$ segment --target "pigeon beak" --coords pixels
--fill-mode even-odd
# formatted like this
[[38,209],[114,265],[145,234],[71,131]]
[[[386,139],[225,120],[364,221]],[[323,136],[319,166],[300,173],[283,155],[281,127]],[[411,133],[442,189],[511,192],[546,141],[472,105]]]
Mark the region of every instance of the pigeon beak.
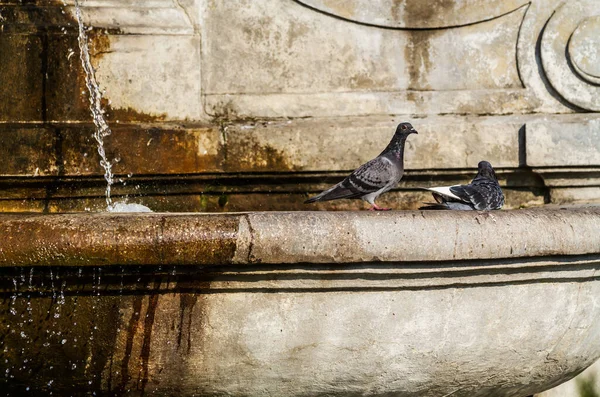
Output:
[[411,129],[410,133],[418,134],[418,133],[414,128],[412,129]]

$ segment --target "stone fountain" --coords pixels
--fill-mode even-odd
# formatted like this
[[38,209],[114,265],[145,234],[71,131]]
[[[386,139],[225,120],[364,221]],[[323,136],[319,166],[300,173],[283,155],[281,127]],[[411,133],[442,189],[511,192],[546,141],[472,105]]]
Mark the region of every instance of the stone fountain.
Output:
[[[548,389],[576,375],[600,356],[598,313],[599,216],[600,182],[598,37],[600,6],[597,1],[519,0],[386,1],[264,0],[229,2],[202,0],[80,0],[92,64],[104,98],[105,117],[114,132],[103,141],[114,175],[113,198],[147,205],[158,214],[104,214],[106,185],[96,145],[77,39],[79,32],[74,1],[3,1],[0,5],[0,165],[0,282],[3,294],[1,324],[3,386],[12,393],[65,394],[80,392],[116,395],[302,395],[525,396]],[[466,182],[473,176],[478,160],[487,159],[497,168],[507,199],[506,212],[476,213],[398,211],[382,214],[355,212],[298,212],[306,195],[321,190],[379,152],[400,120],[412,121],[421,134],[407,147],[407,175],[396,190],[382,197],[382,205],[413,211],[428,196],[419,187]],[[360,202],[320,203],[311,210],[363,209]]]
[[30,389],[47,392],[94,391],[104,394],[219,395],[525,396],[547,389],[577,374],[600,356],[600,277],[600,209],[502,211],[494,213],[434,212],[274,212],[218,214],[121,214],[5,215],[0,218],[0,229],[5,237],[0,244],[3,294],[2,338],[6,386],[16,395]]

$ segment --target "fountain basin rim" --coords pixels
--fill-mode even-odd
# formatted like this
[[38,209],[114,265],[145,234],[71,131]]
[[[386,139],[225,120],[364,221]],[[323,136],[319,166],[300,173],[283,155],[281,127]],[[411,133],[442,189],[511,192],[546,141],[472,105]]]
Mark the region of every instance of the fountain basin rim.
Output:
[[433,211],[347,212],[260,212],[238,213],[144,213],[0,214],[0,266],[49,266],[164,265],[237,265],[317,263],[321,264],[394,263],[480,260],[600,254],[600,207],[560,209],[508,210],[489,212]]

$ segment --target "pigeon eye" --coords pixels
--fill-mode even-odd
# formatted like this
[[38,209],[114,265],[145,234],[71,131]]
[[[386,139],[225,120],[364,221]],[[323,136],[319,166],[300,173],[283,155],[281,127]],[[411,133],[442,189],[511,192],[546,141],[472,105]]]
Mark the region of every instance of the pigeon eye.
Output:
[[405,130],[406,128],[405,124],[404,126],[403,124],[401,127],[402,130]]

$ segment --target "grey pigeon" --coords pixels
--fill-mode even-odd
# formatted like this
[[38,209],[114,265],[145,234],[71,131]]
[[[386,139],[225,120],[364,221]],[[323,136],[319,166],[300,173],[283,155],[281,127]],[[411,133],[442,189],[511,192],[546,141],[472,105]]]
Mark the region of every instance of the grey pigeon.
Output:
[[397,126],[395,134],[390,142],[380,155],[359,167],[341,182],[318,195],[307,199],[305,203],[338,199],[362,199],[372,205],[371,210],[389,210],[389,208],[382,208],[376,205],[374,201],[380,195],[396,186],[402,177],[404,172],[403,162],[405,142],[409,134],[418,133],[410,123],[404,122]]
[[423,210],[438,209],[465,210],[478,210],[483,211],[500,209],[504,203],[504,197],[503,193],[491,164],[486,161],[480,161],[478,165],[478,173],[471,183],[466,185],[458,185],[443,187],[426,188],[426,190],[430,190],[437,203],[425,203],[429,205],[419,208]]

